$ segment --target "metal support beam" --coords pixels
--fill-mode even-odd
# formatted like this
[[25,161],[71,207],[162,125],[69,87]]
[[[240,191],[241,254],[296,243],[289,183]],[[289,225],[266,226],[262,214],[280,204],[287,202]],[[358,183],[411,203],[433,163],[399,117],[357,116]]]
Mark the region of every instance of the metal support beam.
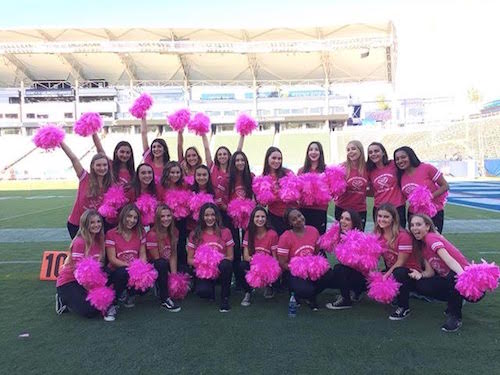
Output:
[[[182,73],[183,78],[184,94],[184,100],[187,107],[191,99],[191,93],[190,70],[190,66],[187,61],[185,57],[182,53],[178,53],[180,54],[176,54],[179,66],[178,70]],[[171,29],[170,34],[171,42],[177,43],[180,40]]]
[[[129,79],[130,80],[137,80],[136,71],[137,70],[134,62],[132,57],[131,57],[129,53],[125,53],[119,52],[117,53],[116,53],[120,60]],[[115,35],[109,30],[108,29],[104,29],[104,31],[108,37],[111,41],[117,41],[119,38]]]
[[12,64],[16,69],[16,80],[19,79],[19,75],[21,75],[23,79],[18,80],[21,81],[24,79],[28,79],[30,81],[34,81],[35,79],[34,77],[24,64],[14,55],[12,54],[5,54],[4,56],[8,63]]

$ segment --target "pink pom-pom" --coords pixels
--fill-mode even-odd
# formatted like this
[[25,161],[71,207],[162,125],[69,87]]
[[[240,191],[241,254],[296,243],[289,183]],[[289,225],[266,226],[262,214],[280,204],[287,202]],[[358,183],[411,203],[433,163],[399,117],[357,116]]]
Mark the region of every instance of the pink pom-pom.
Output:
[[263,205],[267,205],[277,200],[277,196],[275,192],[275,185],[274,181],[271,176],[267,175],[266,176],[262,175],[263,176],[258,176],[253,179],[252,187],[258,202]]
[[100,214],[104,217],[108,219],[115,219],[118,215],[119,210],[128,202],[128,200],[125,194],[123,186],[114,184],[116,185],[112,185],[104,195],[102,204],[98,210]]
[[481,264],[471,264],[465,267],[463,273],[459,275],[455,287],[456,289],[462,296],[471,301],[476,301],[482,298],[482,297],[486,291],[494,291],[498,286],[500,275],[500,268],[494,263],[489,264],[483,259]]
[[190,275],[185,273],[170,273],[168,277],[168,282],[169,296],[174,299],[184,299],[189,291],[190,289]]
[[319,247],[329,253],[333,253],[336,245],[340,242],[340,226],[338,222],[334,222],[328,230],[324,234],[319,237],[318,243]]
[[171,208],[173,215],[176,219],[180,219],[188,217],[190,213],[189,204],[191,199],[193,195],[191,191],[180,189],[172,189],[165,192],[164,198],[164,202]]
[[227,213],[231,218],[235,227],[238,228],[246,229],[248,226],[251,213],[255,207],[255,203],[252,199],[247,199],[237,198],[230,201],[227,208]]
[[261,288],[267,286],[271,284],[277,280],[281,273],[281,269],[277,260],[271,256],[263,253],[256,253],[252,258],[250,262],[250,269],[245,276],[246,280],[251,287],[256,288]]
[[91,112],[83,113],[80,118],[76,121],[73,128],[75,133],[81,136],[86,137],[93,134],[98,132],[102,128],[103,124],[102,118],[99,113]]
[[243,136],[247,136],[251,134],[257,127],[257,124],[255,120],[250,116],[244,113],[241,113],[238,117],[235,124],[235,128],[238,133]]
[[108,204],[104,203],[98,209],[99,214],[105,218],[111,220],[116,219],[118,216],[118,209]]
[[327,179],[324,174],[310,173],[306,173],[299,176],[300,181],[301,195],[301,203],[306,206],[319,205],[327,205],[332,197],[327,183]]
[[115,298],[115,293],[113,289],[109,287],[104,286],[98,287],[93,289],[89,291],[85,300],[89,301],[92,306],[104,314],[106,312],[113,302]]
[[300,190],[301,192],[301,182],[299,178],[295,175],[290,172],[288,174],[280,179],[279,182],[280,189],[279,194],[281,200],[286,203],[295,203],[299,201],[301,197]]
[[312,255],[306,257],[309,258],[308,272],[308,276],[310,280],[315,281],[319,280],[330,268],[330,265],[328,261],[324,256],[318,255]]
[[154,266],[139,259],[134,259],[136,260],[131,261],[127,269],[129,275],[128,286],[137,290],[145,291],[153,286],[157,278],[158,274],[154,267]]
[[210,118],[206,115],[200,112],[195,114],[194,118],[188,123],[188,130],[195,133],[195,134],[200,136],[203,135],[207,134],[210,130]]
[[33,138],[33,141],[37,147],[47,150],[51,150],[56,148],[61,146],[60,145],[63,141],[65,137],[65,133],[62,128],[54,124],[48,124],[39,128],[37,132]]
[[193,186],[194,184],[194,175],[189,175],[191,176],[184,176],[184,180],[185,184],[187,184],[189,186]]
[[145,117],[147,112],[151,107],[153,103],[153,99],[150,95],[146,93],[142,93],[135,101],[131,108],[130,107],[129,111],[132,115],[133,116],[138,119],[141,119]]
[[382,303],[387,304],[392,302],[399,292],[399,288],[401,284],[395,280],[392,274],[388,278],[384,279],[382,272],[370,272],[368,276],[368,296],[378,302]]
[[419,185],[414,188],[411,192],[408,197],[409,207],[409,212],[416,213],[425,214],[431,217],[435,216],[437,212],[436,206],[432,200],[432,194],[428,187],[424,185]]
[[378,259],[383,252],[383,249],[379,242],[377,237],[373,234],[367,234],[355,229],[347,231],[344,235],[341,236],[341,240],[336,246],[334,251],[340,263],[355,269],[363,273],[366,273],[377,268],[378,263]]
[[346,172],[345,167],[340,165],[338,166],[328,166],[325,170],[326,181],[331,194],[333,198],[337,198],[345,192],[347,188],[346,176]]
[[197,221],[199,217],[200,208],[206,203],[215,203],[214,198],[212,194],[199,192],[201,193],[199,193],[193,194],[191,199],[189,203],[189,207],[191,211],[193,219]]
[[155,213],[158,203],[155,197],[147,193],[143,193],[137,198],[135,203],[141,213],[141,220],[143,225],[148,225],[154,222],[154,217]]
[[189,110],[190,109],[181,109],[168,116],[168,122],[173,131],[182,131],[189,122],[190,120],[191,114]]
[[219,275],[219,271],[218,266],[223,259],[224,259],[224,255],[218,251],[213,247],[207,244],[203,244],[198,247],[195,252],[193,262],[194,267],[196,276],[201,279],[217,279]]
[[100,262],[92,258],[88,257],[78,262],[75,268],[74,275],[78,283],[88,290],[98,287],[105,286],[107,281],[107,277],[106,273],[102,270]]

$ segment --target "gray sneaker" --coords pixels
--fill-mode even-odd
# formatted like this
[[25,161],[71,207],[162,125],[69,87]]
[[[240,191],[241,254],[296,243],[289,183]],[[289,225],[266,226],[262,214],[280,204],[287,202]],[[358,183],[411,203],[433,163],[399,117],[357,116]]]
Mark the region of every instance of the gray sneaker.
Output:
[[328,303],[324,306],[328,309],[333,310],[337,310],[348,309],[352,308],[352,303],[350,302],[346,302],[342,296],[338,296],[337,300],[331,303]]
[[247,307],[251,305],[251,294],[250,292],[246,292],[242,301],[241,302],[241,306]]
[[127,295],[127,296],[123,304],[124,307],[129,308],[135,307],[135,296]]
[[104,316],[104,320],[108,322],[110,322],[115,321],[117,313],[117,309],[115,305],[111,305],[108,309]]
[[67,306],[63,303],[61,298],[59,297],[57,293],[56,292],[55,299],[56,303],[55,306],[55,310],[57,315],[60,315],[68,311],[68,310]]
[[275,295],[273,287],[269,286],[265,288],[264,293],[264,298],[266,299],[270,299],[274,298]]
[[161,307],[171,312],[179,312],[181,309],[181,307],[174,302],[171,298],[167,298],[164,302],[161,303]]

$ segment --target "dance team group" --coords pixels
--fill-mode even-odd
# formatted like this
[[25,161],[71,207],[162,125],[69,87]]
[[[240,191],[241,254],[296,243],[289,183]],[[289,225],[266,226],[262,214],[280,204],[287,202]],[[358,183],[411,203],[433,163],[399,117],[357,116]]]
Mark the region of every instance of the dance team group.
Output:
[[[243,149],[245,135],[241,135],[237,149],[233,154],[225,145],[218,148],[213,160],[206,134],[200,134],[204,144],[205,163],[195,146],[184,150],[182,130],[178,132],[178,161],[172,161],[165,140],[158,138],[148,143],[146,119],[141,118],[141,133],[144,152],[142,163],[135,167],[133,149],[127,141],[117,143],[111,158],[106,156],[97,133],[91,134],[97,150],[88,172],[64,140],[59,145],[71,161],[79,181],[75,203],[68,219],[67,226],[71,238],[70,253],[57,278],[56,311],[60,314],[68,310],[89,318],[102,315],[106,321],[115,321],[118,306],[133,307],[135,295],[146,293],[129,286],[128,266],[136,258],[153,265],[158,275],[154,288],[162,308],[174,312],[181,311],[180,303],[169,295],[168,275],[183,272],[191,275],[195,294],[202,298],[215,300],[215,285],[220,284],[220,312],[230,312],[230,292],[234,274],[235,287],[245,291],[241,306],[250,306],[253,290],[245,277],[254,256],[261,253],[271,256],[279,262],[282,274],[277,281],[264,287],[264,298],[273,298],[277,288],[287,288],[296,296],[298,303],[307,304],[313,310],[319,309],[315,297],[325,289],[337,289],[340,293],[337,299],[326,304],[327,310],[350,309],[367,290],[367,274],[340,262],[314,281],[295,276],[289,270],[294,257],[324,254],[319,239],[326,231],[328,202],[309,204],[279,200],[280,181],[292,172],[283,167],[283,155],[279,148],[269,147],[265,154],[262,175],[271,177],[277,198],[263,206],[253,188],[255,179]],[[345,191],[334,199],[339,243],[343,235],[354,230],[364,232],[367,214],[366,196],[373,196],[374,233],[383,249],[384,278],[393,277],[400,285],[398,294],[392,302],[395,309],[388,319],[403,320],[410,314],[409,296],[411,292],[447,302],[446,320],[441,329],[450,332],[458,330],[462,323],[462,306],[464,298],[455,287],[457,279],[469,262],[457,248],[442,236],[445,195],[449,186],[440,171],[430,164],[421,162],[413,150],[406,146],[396,149],[391,160],[382,144],[375,142],[368,145],[366,158],[363,145],[354,140],[347,144],[346,159],[341,165],[345,170]],[[105,311],[99,311],[87,300],[87,289],[75,281],[75,266],[84,258],[93,258],[101,263],[116,297],[112,305]],[[212,195],[214,203],[204,203],[191,217],[177,217],[174,212],[172,200],[165,199],[172,190]],[[193,270],[195,255],[200,246],[208,244],[222,254],[217,278],[207,279],[198,277]],[[305,162],[295,175],[324,174],[326,167],[321,142],[311,142],[305,151]],[[437,213],[433,217],[406,209],[406,203],[411,191],[420,186],[428,187]],[[236,227],[228,212],[228,206],[233,199],[258,200],[244,229]],[[127,201],[114,216],[104,217],[98,211],[108,190],[117,186],[123,187]],[[138,201],[145,192],[157,200],[157,208],[149,216],[140,211]]]

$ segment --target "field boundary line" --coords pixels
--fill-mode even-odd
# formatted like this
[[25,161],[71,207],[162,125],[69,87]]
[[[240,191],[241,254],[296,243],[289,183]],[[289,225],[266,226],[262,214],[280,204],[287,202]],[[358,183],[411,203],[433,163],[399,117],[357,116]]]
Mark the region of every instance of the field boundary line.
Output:
[[59,209],[63,208],[67,208],[71,206],[72,205],[62,205],[64,206],[60,206],[48,209],[37,211],[32,212],[3,218],[0,219],[0,222],[14,219],[35,214],[43,213],[48,212]]

